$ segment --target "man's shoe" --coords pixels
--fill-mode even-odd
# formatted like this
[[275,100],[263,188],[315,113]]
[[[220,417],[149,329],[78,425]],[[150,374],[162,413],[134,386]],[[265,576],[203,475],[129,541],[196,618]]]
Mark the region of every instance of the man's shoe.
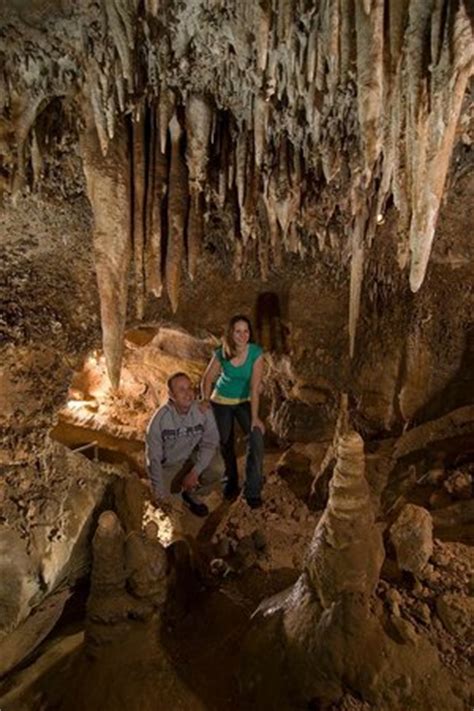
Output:
[[262,499],[259,497],[251,497],[246,499],[248,506],[252,509],[257,509],[262,507],[263,503]]
[[237,485],[237,487],[226,487],[228,486],[224,487],[223,495],[226,500],[231,502],[236,500],[238,497],[240,493],[240,489]]
[[208,507],[203,503],[198,502],[194,501],[192,497],[186,492],[182,492],[182,499],[187,508],[195,515],[199,517],[206,517],[209,513]]

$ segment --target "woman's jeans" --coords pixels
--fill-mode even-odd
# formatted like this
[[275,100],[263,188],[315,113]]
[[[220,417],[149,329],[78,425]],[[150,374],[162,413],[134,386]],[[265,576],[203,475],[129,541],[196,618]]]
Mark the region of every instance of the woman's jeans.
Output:
[[248,499],[260,497],[263,481],[263,458],[264,450],[262,433],[259,428],[254,428],[251,432],[251,410],[249,401],[233,405],[226,405],[213,402],[212,405],[220,437],[221,452],[225,463],[224,486],[224,493],[227,497],[238,491],[238,474],[234,443],[234,422],[237,421],[247,438],[246,473],[244,488],[244,496]]

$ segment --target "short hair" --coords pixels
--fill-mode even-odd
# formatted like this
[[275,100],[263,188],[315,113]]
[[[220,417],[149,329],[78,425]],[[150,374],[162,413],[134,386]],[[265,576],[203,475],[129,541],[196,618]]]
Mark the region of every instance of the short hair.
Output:
[[169,391],[173,393],[173,382],[177,379],[181,377],[186,377],[190,382],[191,380],[187,373],[183,372],[180,371],[173,374],[167,379],[167,386]]

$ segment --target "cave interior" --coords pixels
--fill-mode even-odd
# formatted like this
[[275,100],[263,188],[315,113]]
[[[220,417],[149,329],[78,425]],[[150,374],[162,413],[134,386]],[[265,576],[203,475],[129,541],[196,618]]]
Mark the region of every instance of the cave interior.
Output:
[[[474,4],[466,0],[2,0],[0,12],[0,709],[15,711],[241,711],[470,711],[473,705],[472,641],[474,637],[474,148]],[[208,496],[209,516],[201,520],[185,509],[169,510],[153,500],[145,458],[145,438],[150,417],[167,399],[167,378],[185,371],[196,389],[231,315],[246,314],[265,353],[260,415],[265,422],[263,507],[252,511],[243,498],[226,502],[219,487]],[[240,477],[244,473],[245,437],[235,433]]]

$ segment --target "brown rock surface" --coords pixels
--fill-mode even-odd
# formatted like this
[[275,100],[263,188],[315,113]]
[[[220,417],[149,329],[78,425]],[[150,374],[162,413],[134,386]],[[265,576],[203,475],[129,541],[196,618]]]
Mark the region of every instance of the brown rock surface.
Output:
[[399,567],[403,570],[409,571],[416,575],[421,575],[433,551],[433,541],[432,537],[433,525],[430,513],[424,509],[407,503],[403,508],[394,524],[390,527],[390,538],[395,548]]

